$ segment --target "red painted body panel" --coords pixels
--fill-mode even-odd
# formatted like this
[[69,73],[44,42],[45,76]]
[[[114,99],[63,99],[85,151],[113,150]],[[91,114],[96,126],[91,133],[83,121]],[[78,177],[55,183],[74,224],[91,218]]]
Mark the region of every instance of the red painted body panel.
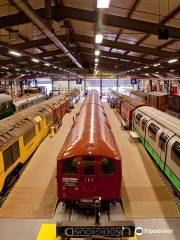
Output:
[[[92,91],[87,96],[82,106],[79,114],[66,140],[58,157],[57,164],[57,182],[58,200],[79,200],[85,198],[91,198],[99,196],[104,200],[120,200],[121,196],[120,187],[121,189],[121,158],[107,118],[98,94],[96,91]],[[68,161],[70,159],[78,158],[77,173],[75,174],[62,174],[62,165],[64,161]],[[111,174],[101,174],[101,159],[109,159],[113,161],[115,168],[115,173]],[[86,175],[84,168],[84,157],[91,157],[94,161],[94,173],[91,175]],[[77,183],[76,186],[64,186],[63,183],[64,179],[70,181],[74,179]]]
[[123,118],[127,125],[129,129],[132,127],[132,117],[134,110],[138,108],[139,107],[146,105],[146,104],[143,103],[135,99],[132,99],[131,97],[127,97],[130,99],[126,99],[126,100],[122,102],[121,107],[121,109],[120,114],[122,118]]

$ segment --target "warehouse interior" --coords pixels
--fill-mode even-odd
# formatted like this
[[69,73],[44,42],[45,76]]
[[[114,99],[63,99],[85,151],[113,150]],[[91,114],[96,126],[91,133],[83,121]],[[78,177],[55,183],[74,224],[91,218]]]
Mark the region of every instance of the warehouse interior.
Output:
[[[117,225],[122,228],[127,225],[134,235],[126,239],[139,240],[161,239],[175,240],[180,238],[180,92],[180,0],[0,0],[0,240],[19,239],[27,239],[46,240],[75,238],[60,234],[64,221],[70,228],[74,224],[85,229],[93,222],[93,226],[106,227]],[[83,142],[87,144],[85,148],[91,154],[96,147],[102,151],[105,145],[92,144],[92,138],[106,137],[104,141],[118,151],[122,162],[121,197],[118,203],[111,199],[107,213],[103,211],[93,203],[95,216],[91,214],[89,209],[82,212],[65,205],[68,192],[62,196],[59,192],[57,165],[70,135],[74,140],[67,146],[68,150],[78,142],[77,136],[85,140],[77,146],[82,148]],[[96,239],[125,239],[117,235],[84,235],[76,237]],[[103,202],[103,196],[94,196],[93,201],[99,200]],[[151,139],[147,137],[151,123],[152,125]],[[80,130],[73,133],[74,125]],[[111,186],[112,191],[117,188],[116,184]],[[81,175],[83,171],[78,165],[78,170]],[[70,180],[75,184],[75,176]],[[105,180],[103,187],[110,182]],[[67,185],[60,190],[65,191]],[[168,163],[170,157],[173,163]],[[45,167],[42,170],[42,160]],[[90,182],[96,181],[90,177]],[[87,189],[93,187],[88,185]]]

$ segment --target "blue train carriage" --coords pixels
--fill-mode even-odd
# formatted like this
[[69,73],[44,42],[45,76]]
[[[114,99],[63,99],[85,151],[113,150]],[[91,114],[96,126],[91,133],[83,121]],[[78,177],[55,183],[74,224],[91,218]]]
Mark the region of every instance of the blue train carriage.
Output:
[[133,116],[133,129],[138,132],[142,143],[160,168],[168,178],[176,191],[177,194],[180,195],[180,120],[165,113],[156,109],[151,107],[145,106],[146,107],[141,107],[135,110]]
[[12,96],[10,96],[6,94],[0,94],[0,119],[6,118],[7,117],[13,114],[15,109],[14,108],[13,101],[11,97]]

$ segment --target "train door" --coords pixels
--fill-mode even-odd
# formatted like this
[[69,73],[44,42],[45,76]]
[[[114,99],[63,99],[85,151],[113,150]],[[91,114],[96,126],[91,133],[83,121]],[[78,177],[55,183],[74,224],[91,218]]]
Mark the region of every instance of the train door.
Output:
[[145,146],[148,151],[154,159],[159,166],[161,164],[160,153],[160,148],[158,146],[158,140],[160,135],[164,130],[165,132],[165,128],[161,125],[155,121],[153,120],[151,120],[147,123],[146,132]]
[[81,190],[81,194],[82,198],[86,198],[97,197],[96,194],[96,181],[97,169],[96,164],[97,164],[94,156],[87,156],[82,158],[82,161],[83,159],[81,166],[80,182],[81,184],[80,188]]
[[170,137],[171,139],[174,135],[175,134],[167,129],[164,130],[164,131],[159,134],[158,145],[160,157],[161,160],[160,167],[164,172],[165,170],[165,166],[166,156],[167,146],[170,139]]
[[170,139],[168,143],[166,159],[165,172],[165,173],[171,181],[178,191],[180,191],[180,137],[176,135]]
[[101,196],[102,200],[113,199],[111,200],[120,198],[121,173],[120,165],[120,161],[114,160],[115,159],[110,159],[106,157],[103,157],[99,159],[99,174],[97,186],[98,188],[98,193],[100,193],[100,198]]
[[41,143],[44,138],[43,127],[43,122],[41,121],[43,121],[41,117],[40,116],[36,116],[38,117],[35,117],[35,121],[37,122],[38,128],[38,134],[37,132],[39,143]]

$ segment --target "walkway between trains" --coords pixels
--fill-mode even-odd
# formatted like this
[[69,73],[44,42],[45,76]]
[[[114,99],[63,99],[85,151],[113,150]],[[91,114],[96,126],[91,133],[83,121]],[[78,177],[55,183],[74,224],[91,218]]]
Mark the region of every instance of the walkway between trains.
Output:
[[114,135],[119,149],[121,153],[122,159],[122,173],[123,177],[122,190],[122,199],[125,203],[125,209],[127,213],[127,218],[144,218],[179,217],[179,211],[169,191],[166,187],[157,170],[153,164],[152,160],[149,156],[146,151],[140,143],[132,143],[129,135],[128,131],[125,131],[120,128],[120,123],[115,114],[110,108],[108,104],[104,104],[105,110],[111,125],[112,131]]
[[19,180],[14,187],[8,197],[4,205],[0,211],[0,218],[51,218],[56,202],[57,197],[56,190],[56,162],[57,156],[62,146],[73,123],[73,117],[79,110],[81,104],[77,104],[75,108],[71,112],[66,114],[63,119],[62,124],[57,134],[53,138],[47,137],[34,154],[32,158]]

